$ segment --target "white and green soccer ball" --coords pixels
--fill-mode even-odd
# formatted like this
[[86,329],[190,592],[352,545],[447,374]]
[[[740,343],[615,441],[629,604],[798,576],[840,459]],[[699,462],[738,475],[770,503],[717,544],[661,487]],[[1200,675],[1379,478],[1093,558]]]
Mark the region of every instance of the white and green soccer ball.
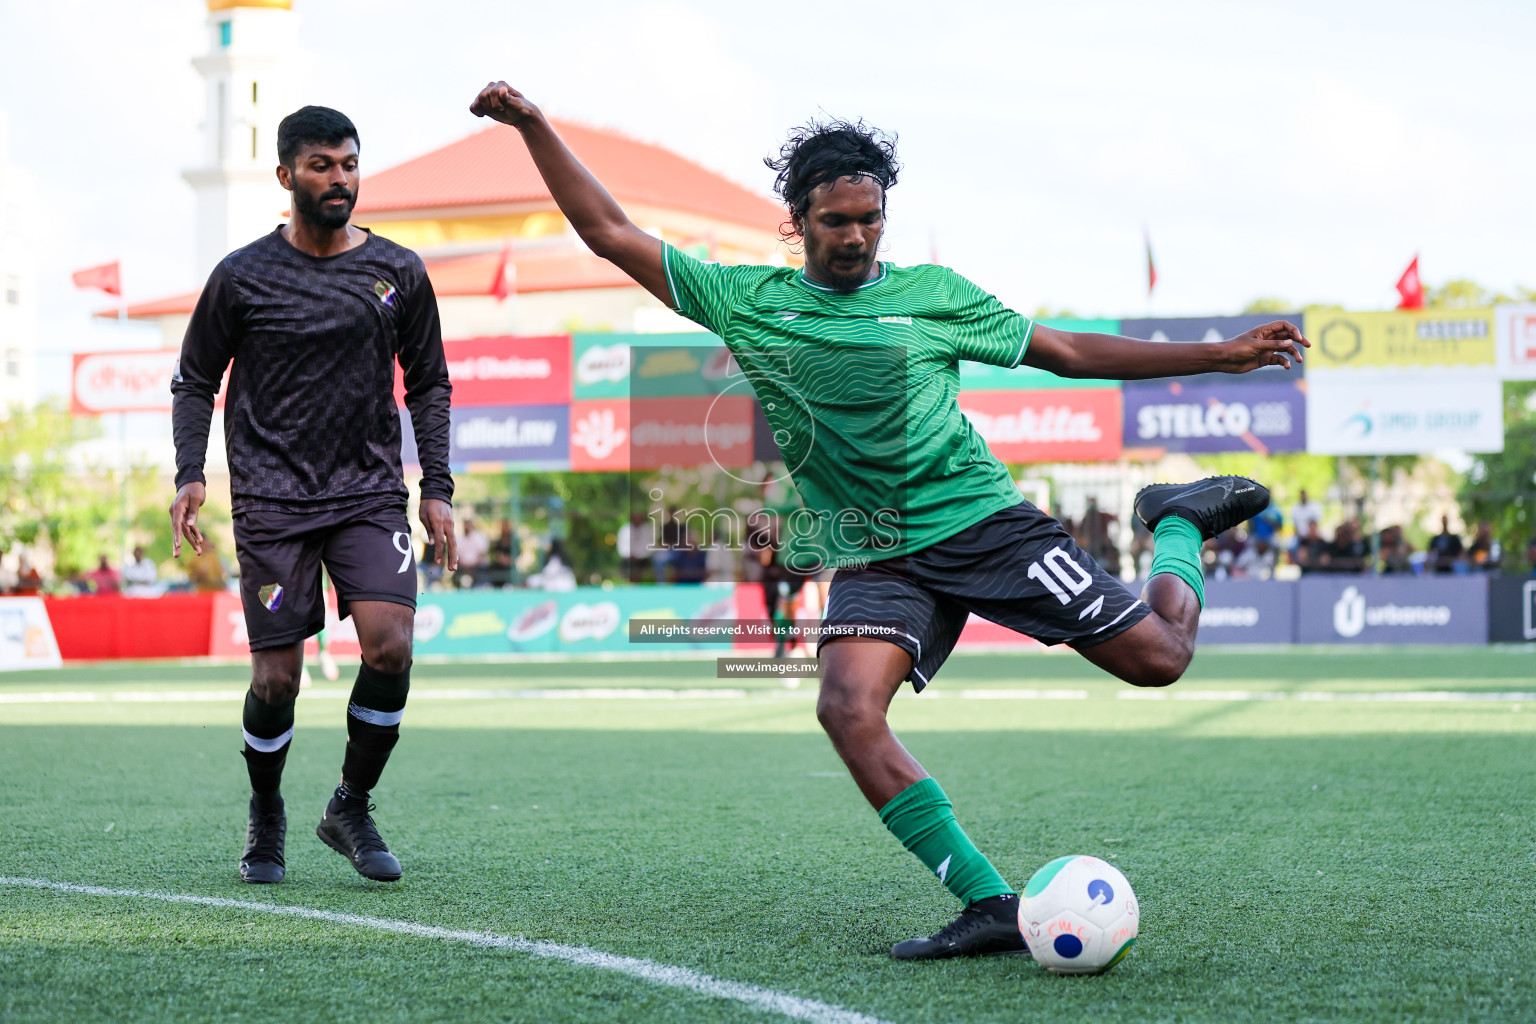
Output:
[[1129,952],[1138,933],[1139,911],[1137,899],[1124,875],[1109,863],[1093,856],[1075,855],[1058,858],[1043,866],[1030,878],[1020,903],[1019,926],[1034,959],[1051,972],[1066,974],[1098,974],[1109,970]]

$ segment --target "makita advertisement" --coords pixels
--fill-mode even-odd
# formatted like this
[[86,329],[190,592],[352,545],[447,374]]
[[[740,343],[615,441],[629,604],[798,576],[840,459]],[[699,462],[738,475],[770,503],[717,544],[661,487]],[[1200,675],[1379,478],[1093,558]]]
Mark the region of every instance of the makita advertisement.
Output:
[[1488,641],[1488,578],[1482,577],[1304,576],[1298,583],[1298,643],[1480,644]]
[[1128,448],[1155,448],[1177,452],[1254,452],[1262,455],[1305,450],[1306,433],[1306,395],[1298,382],[1197,384],[1193,385],[1176,382],[1128,385],[1124,389],[1124,446]]
[[962,392],[959,397],[959,407],[998,458],[1004,462],[1021,463],[1112,460],[1119,456],[1121,448],[1121,392],[1117,389],[1087,388],[1005,392]]

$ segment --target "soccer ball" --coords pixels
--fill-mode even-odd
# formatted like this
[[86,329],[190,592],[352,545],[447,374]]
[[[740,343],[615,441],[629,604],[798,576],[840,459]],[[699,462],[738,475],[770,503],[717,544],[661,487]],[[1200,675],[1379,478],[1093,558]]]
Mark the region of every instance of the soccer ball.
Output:
[[1128,953],[1138,933],[1139,911],[1137,899],[1124,875],[1105,861],[1088,855],[1058,857],[1035,872],[1027,884],[1019,908],[1019,924],[1033,958],[1051,972],[1066,974],[1097,974],[1109,970]]

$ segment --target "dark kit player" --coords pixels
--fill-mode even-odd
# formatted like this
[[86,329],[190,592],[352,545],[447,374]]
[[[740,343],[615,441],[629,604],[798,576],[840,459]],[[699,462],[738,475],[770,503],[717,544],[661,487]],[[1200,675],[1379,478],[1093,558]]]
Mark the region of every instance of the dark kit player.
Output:
[[397,880],[402,869],[373,824],[369,797],[398,738],[409,685],[417,574],[400,455],[401,425],[393,393],[395,361],[401,365],[423,471],[419,515],[439,560],[452,570],[456,563],[448,465],[450,386],[435,298],[419,256],[349,223],[359,186],[359,138],[351,120],[329,108],[308,106],[284,118],[278,129],[279,182],[293,194],[291,222],[224,258],[209,277],[188,328],[172,385],[178,492],[170,510],[176,556],[184,538],[201,554],[197,514],[205,499],[204,462],[215,395],[232,361],[224,418],[242,599],[252,651],[252,681],[241,722],[252,795],[241,877],[252,884],[283,881],[286,820],[279,784],[290,744],[303,664],[303,641],[324,627],[322,564],[336,590],[340,616],[353,616],[363,657],[348,707],[348,734],[340,783],[323,814],[317,834],[368,879]]
[[593,252],[612,261],[666,304],[720,336],[757,392],[807,511],[825,526],[822,557],[837,566],[825,618],[829,626],[866,633],[823,640],[818,717],[860,789],[892,833],[966,905],[958,919],[930,937],[901,942],[891,952],[897,958],[918,959],[1025,951],[1017,923],[1018,896],[959,827],[947,796],[888,729],[886,710],[904,680],[923,689],[952,650],[970,611],[1051,644],[1066,642],[1098,666],[1135,685],[1162,686],[1178,680],[1192,657],[1202,599],[1201,542],[1262,511],[1270,501],[1264,487],[1238,477],[1145,488],[1136,498],[1135,513],[1155,534],[1157,550],[1142,600],[1137,600],[1075,545],[1059,523],[1021,499],[1013,480],[959,410],[957,360],[1040,367],[1067,377],[1144,378],[1211,371],[1242,372],[1299,359],[1304,340],[1293,326],[1279,321],[1219,344],[1170,344],[1050,329],[1021,316],[946,267],[899,268],[876,259],[885,223],[886,190],[897,181],[894,141],[860,124],[811,125],[795,133],[771,164],[805,268],[705,265],[639,229],[568,150],[535,105],[501,81],[478,94],[470,110],[516,127],[564,215]]

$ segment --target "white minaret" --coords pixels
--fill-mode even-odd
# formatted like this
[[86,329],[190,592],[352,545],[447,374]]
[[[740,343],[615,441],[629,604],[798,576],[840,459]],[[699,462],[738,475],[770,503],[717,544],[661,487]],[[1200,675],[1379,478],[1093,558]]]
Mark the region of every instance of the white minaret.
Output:
[[192,62],[206,84],[202,166],[183,172],[198,197],[194,272],[200,284],[223,256],[273,229],[288,206],[288,195],[275,180],[277,123],[291,111],[290,85],[297,34],[291,0],[207,0],[209,51]]
[[35,177],[30,171],[9,163],[8,120],[5,111],[0,109],[0,420],[4,419],[13,405],[31,406],[36,400],[37,317],[35,240],[39,237],[38,200]]

